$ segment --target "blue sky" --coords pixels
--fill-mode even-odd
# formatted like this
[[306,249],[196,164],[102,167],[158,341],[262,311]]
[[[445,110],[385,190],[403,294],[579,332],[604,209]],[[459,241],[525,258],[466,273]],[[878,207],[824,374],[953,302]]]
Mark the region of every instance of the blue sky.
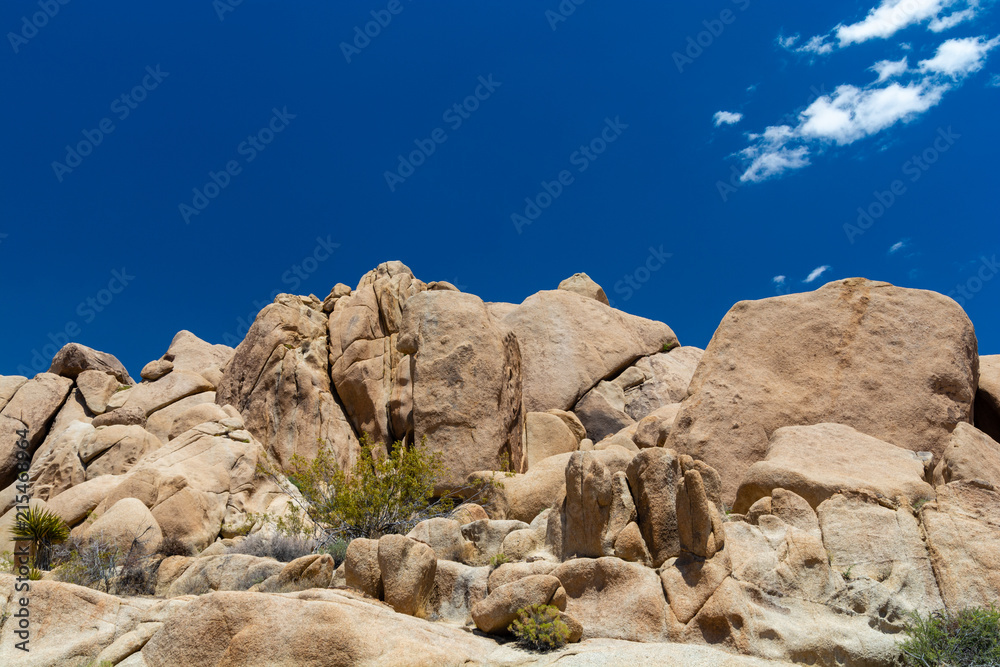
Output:
[[703,346],[734,302],[817,288],[828,280],[859,275],[960,297],[976,326],[982,353],[1000,353],[997,183],[1000,23],[994,2],[896,0],[837,3],[766,3],[756,0],[685,3],[555,0],[515,3],[402,0],[367,2],[186,1],[168,4],[10,0],[0,9],[3,179],[0,200],[0,374],[38,372],[67,338],[113,353],[134,373],[163,353],[176,330],[187,329],[210,341],[234,344],[258,310],[280,291],[325,296],[336,282],[354,285],[365,271],[385,260],[401,259],[423,280],[447,280],[488,300],[518,302],[580,270],[591,274],[620,309],[670,323],[684,343]]

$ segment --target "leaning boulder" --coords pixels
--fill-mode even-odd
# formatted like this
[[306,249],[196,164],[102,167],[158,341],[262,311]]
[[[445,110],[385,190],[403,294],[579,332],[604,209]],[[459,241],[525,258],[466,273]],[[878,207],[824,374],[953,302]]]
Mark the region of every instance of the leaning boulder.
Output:
[[[72,386],[72,380],[50,373],[42,373],[22,384],[0,413],[0,489],[11,483],[17,473],[19,460],[26,464],[43,440],[49,426],[69,394]],[[28,446],[19,445],[23,440]]]
[[428,602],[433,587],[437,562],[433,550],[427,545],[400,535],[386,535],[378,540],[378,561],[384,589],[384,600],[399,613],[422,617],[426,615]]
[[949,440],[949,444],[934,471],[934,485],[941,485],[960,480],[979,480],[1000,489],[1000,443],[973,426],[962,423],[955,429]]
[[134,382],[125,368],[117,358],[110,354],[98,351],[78,343],[69,343],[59,350],[53,359],[49,372],[61,376],[74,379],[83,372],[89,370],[97,370],[113,376],[123,385],[133,385]]
[[543,574],[529,576],[493,589],[486,598],[472,607],[472,618],[480,631],[490,634],[507,633],[511,624],[517,617],[518,611],[536,605],[548,605],[561,585],[559,578],[550,575]]

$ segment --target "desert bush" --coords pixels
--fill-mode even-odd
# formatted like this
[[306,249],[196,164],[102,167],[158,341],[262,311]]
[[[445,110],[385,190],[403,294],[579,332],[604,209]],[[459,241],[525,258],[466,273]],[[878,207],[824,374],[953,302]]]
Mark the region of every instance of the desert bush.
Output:
[[174,536],[170,536],[163,539],[157,552],[165,557],[178,556],[191,556],[192,552],[191,548],[181,540]]
[[317,540],[308,537],[280,532],[268,534],[263,531],[258,531],[236,544],[228,548],[227,553],[234,554],[243,554],[274,559],[283,562],[290,562],[296,559],[314,552],[318,546]]
[[498,553],[489,559],[489,564],[492,568],[496,568],[503,564],[510,562],[509,558],[506,554],[502,553]]
[[262,463],[258,472],[285,488],[291,483],[299,492],[292,494],[305,516],[295,513],[277,520],[280,530],[284,521],[288,532],[294,532],[294,526],[286,525],[297,520],[304,531],[313,530],[322,547],[337,537],[346,541],[360,537],[375,539],[390,533],[405,533],[422,520],[446,515],[453,509],[455,498],[471,500],[491,486],[488,482],[474,484],[453,494],[434,498],[435,483],[445,471],[439,455],[428,453],[425,442],[409,447],[398,441],[386,453],[382,447],[374,445],[365,434],[361,439],[361,450],[355,465],[349,473],[339,467],[332,452],[321,443],[319,454],[311,461],[295,455],[283,477],[271,464]]
[[903,630],[909,636],[900,646],[904,665],[926,667],[937,666],[956,667],[976,667],[1000,664],[1000,611],[992,606],[988,608],[971,608],[955,613],[940,610],[927,615],[913,614]]
[[560,648],[568,642],[570,635],[570,629],[560,618],[559,609],[551,605],[534,605],[527,608],[519,609],[516,620],[511,624],[510,629],[512,633],[525,648],[536,651],[548,651]]
[[32,543],[34,555],[34,566],[42,570],[48,570],[50,566],[53,546],[63,542],[69,537],[69,528],[61,517],[47,510],[36,507],[31,507],[26,511],[19,511],[16,515],[16,521],[11,530],[12,537],[17,540],[25,540]]
[[330,555],[334,560],[337,567],[344,562],[349,541],[338,537],[333,539],[326,545],[317,549],[318,553],[325,553]]
[[154,593],[156,573],[160,560],[144,550],[140,537],[136,535],[127,548],[123,548],[117,541],[100,536],[87,539],[71,538],[57,548],[53,554],[54,571],[58,580],[91,588],[115,595],[150,595]]

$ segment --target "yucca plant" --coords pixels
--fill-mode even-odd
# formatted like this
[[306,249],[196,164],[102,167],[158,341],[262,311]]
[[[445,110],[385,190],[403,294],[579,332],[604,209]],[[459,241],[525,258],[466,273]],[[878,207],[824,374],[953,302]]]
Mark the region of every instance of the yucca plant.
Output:
[[43,570],[48,570],[50,566],[52,546],[65,541],[69,536],[70,530],[61,517],[45,509],[30,506],[28,510],[17,514],[17,520],[12,529],[12,535],[15,540],[31,542],[34,555],[34,567]]

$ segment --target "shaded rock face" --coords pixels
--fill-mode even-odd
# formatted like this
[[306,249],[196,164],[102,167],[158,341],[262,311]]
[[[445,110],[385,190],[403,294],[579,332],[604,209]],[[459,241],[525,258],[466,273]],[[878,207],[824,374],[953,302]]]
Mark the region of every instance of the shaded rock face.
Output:
[[593,299],[565,290],[542,291],[531,296],[503,317],[503,323],[513,331],[520,345],[523,362],[523,394],[525,412],[543,412],[550,409],[570,410],[585,393],[603,379],[614,376],[639,358],[677,344],[676,337],[667,325],[617,311]]
[[[979,370],[977,344],[972,323],[955,302],[939,294],[860,279],[833,282],[816,291],[736,304],[727,314],[701,360],[666,446],[704,461],[719,470],[724,482],[724,494],[729,502],[748,467],[766,456],[768,440],[779,427],[827,422],[839,423],[903,448],[942,455],[949,435],[958,423],[970,421]],[[927,354],[928,341],[937,341],[934,355]]]
[[44,438],[49,426],[69,394],[73,380],[50,373],[42,373],[21,385],[0,412],[0,488],[8,486],[17,474],[19,462],[26,464]]
[[493,321],[481,300],[472,295],[449,291],[434,291],[418,294],[406,303],[399,348],[411,355],[412,398],[414,434],[418,443],[426,439],[426,447],[440,455],[448,472],[439,483],[442,489],[462,487],[469,473],[484,469],[501,470],[505,464],[519,471],[523,457],[523,420],[521,388],[521,357],[518,343],[511,331]]
[[389,443],[406,437],[405,418],[394,426],[390,400],[403,354],[397,351],[397,339],[403,324],[402,310],[407,300],[428,288],[423,282],[415,278],[409,268],[400,262],[389,262],[380,265],[365,275],[352,293],[339,296],[329,316],[329,360],[331,375],[336,391],[343,401],[348,415],[357,433],[367,433],[376,443]]
[[97,370],[113,376],[123,385],[131,385],[135,384],[125,368],[117,358],[110,354],[98,351],[77,343],[69,343],[58,352],[53,359],[49,372],[54,374],[73,379],[85,370]]
[[641,383],[628,387],[623,387],[625,398],[624,410],[632,419],[639,421],[651,413],[664,406],[683,401],[687,397],[689,385],[704,351],[696,347],[684,346],[675,348],[668,352],[661,352],[640,359],[631,367],[641,372],[643,379]]
[[975,425],[996,441],[1000,441],[1000,355],[980,356],[980,374],[979,385],[975,401]]
[[[281,466],[287,466],[296,454],[308,459],[314,458],[322,445],[331,449],[342,467],[351,468],[356,458],[360,446],[331,388],[328,367],[326,318],[319,302],[305,297],[278,295],[274,302],[262,310],[226,368],[215,399],[218,405],[233,405],[243,417],[247,428],[276,458]],[[159,383],[178,373],[174,371]]]
[[935,486],[963,480],[976,481],[1000,489],[1000,443],[973,426],[964,423],[959,425],[951,435],[948,446],[934,471],[933,479]]

